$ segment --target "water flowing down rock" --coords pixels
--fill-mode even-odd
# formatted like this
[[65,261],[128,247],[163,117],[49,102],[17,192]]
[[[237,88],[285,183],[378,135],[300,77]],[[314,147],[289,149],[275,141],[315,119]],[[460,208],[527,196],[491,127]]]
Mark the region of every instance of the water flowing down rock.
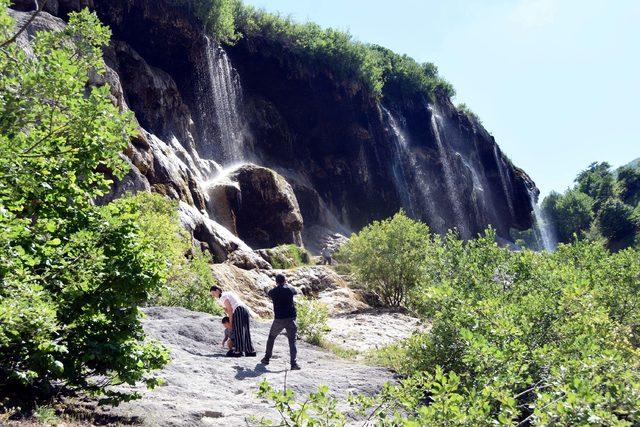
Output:
[[534,233],[540,247],[545,250],[550,252],[556,249],[557,241],[554,235],[552,225],[539,205],[537,201],[538,196],[538,192],[531,190],[529,192],[533,209],[534,221]]
[[434,136],[438,149],[448,196],[452,206],[456,224],[461,236],[466,239],[471,236],[466,220],[467,216],[464,211],[460,198],[463,197],[463,193],[457,188],[456,180],[452,166],[450,156],[450,150],[446,149],[441,134],[440,127],[442,118],[435,107],[429,108],[431,115],[431,124]]
[[244,146],[245,141],[243,125],[243,117],[241,113],[242,95],[242,88],[237,73],[231,64],[225,51],[219,44],[213,42],[209,37],[205,35],[205,60],[201,67],[199,74],[201,88],[198,102],[203,128],[203,140],[200,144],[202,152],[216,156],[220,162],[226,165],[245,160],[248,155]]

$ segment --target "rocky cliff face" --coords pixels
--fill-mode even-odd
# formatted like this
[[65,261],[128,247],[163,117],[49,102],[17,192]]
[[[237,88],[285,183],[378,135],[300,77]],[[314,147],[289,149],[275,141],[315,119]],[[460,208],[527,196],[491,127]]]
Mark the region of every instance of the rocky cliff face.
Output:
[[[163,0],[57,0],[48,5],[48,11],[61,17],[82,6],[90,6],[113,31],[113,41],[104,54],[115,103],[134,111],[141,130],[124,154],[133,167],[128,176],[114,187],[112,198],[129,191],[150,190],[184,201],[183,218],[198,240],[205,242],[220,262],[235,249],[247,250],[242,238],[253,248],[300,241],[300,235],[312,249],[326,233],[355,231],[375,219],[388,217],[403,207],[411,216],[422,219],[440,232],[456,226],[464,237],[471,237],[491,223],[503,238],[509,238],[509,228],[528,229],[532,223],[530,194],[537,191],[529,177],[509,161],[479,122],[458,111],[444,95],[435,100],[403,98],[390,87],[380,102],[356,82],[337,81],[328,69],[307,66],[280,44],[261,39],[244,38],[233,47],[223,47],[208,38],[184,11]],[[32,10],[32,1],[18,0],[15,9]],[[54,18],[43,12],[39,22]],[[263,167],[238,166],[249,162]]]

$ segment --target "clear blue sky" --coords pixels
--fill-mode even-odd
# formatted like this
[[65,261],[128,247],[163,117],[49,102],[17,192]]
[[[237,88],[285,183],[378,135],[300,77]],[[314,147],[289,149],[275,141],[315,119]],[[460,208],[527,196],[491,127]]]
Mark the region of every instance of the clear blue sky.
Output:
[[640,156],[640,1],[636,0],[383,0],[244,0],[248,4],[289,15],[299,22],[314,21],[321,25],[347,30],[359,41],[377,43],[420,60],[433,62],[457,90],[456,102],[465,102],[476,112],[510,158],[531,175],[543,193],[568,188],[577,173],[593,161],[607,161],[617,167]]

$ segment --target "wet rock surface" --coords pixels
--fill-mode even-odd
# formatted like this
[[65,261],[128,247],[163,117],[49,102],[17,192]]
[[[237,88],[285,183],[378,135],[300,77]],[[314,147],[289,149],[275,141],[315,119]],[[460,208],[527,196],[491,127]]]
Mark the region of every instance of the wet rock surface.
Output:
[[[252,338],[258,352],[258,358],[226,358],[220,345],[223,333],[220,323],[220,318],[179,308],[153,307],[145,310],[147,317],[144,321],[144,330],[170,348],[172,360],[159,374],[167,382],[152,391],[145,391],[143,399],[123,404],[110,411],[112,415],[139,420],[145,425],[182,426],[195,426],[218,425],[237,426],[244,425],[253,417],[269,417],[277,420],[277,413],[266,403],[256,397],[259,382],[265,379],[275,386],[282,387],[288,367],[288,349],[285,336],[280,336],[276,341],[274,356],[269,366],[263,366],[258,363],[266,342],[269,324],[262,322],[252,322]],[[334,394],[345,397],[349,392],[371,394],[377,392],[384,382],[393,380],[391,373],[383,369],[345,361],[328,352],[298,341],[299,353],[298,357],[302,370],[289,372],[287,376],[287,387],[297,394],[303,394],[315,391],[320,384],[326,384]]]

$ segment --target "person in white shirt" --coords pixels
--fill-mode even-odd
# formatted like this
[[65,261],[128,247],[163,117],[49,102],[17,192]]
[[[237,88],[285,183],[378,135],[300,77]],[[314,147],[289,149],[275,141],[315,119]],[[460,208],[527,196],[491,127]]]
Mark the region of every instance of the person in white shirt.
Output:
[[255,357],[256,353],[252,343],[250,331],[250,317],[248,309],[235,293],[228,291],[223,291],[219,286],[211,286],[210,291],[212,296],[219,299],[219,302],[230,319],[232,327],[236,336],[235,348],[230,350],[226,355],[230,357],[241,357],[243,354],[248,357]]

